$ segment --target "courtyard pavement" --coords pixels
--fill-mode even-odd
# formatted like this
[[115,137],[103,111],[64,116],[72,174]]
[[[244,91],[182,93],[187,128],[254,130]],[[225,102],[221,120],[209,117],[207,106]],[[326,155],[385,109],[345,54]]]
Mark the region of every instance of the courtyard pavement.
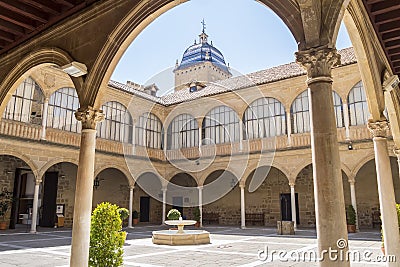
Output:
[[[310,255],[316,251],[317,246],[316,233],[314,229],[301,229],[297,231],[295,236],[281,236],[276,234],[276,230],[272,228],[251,227],[243,230],[235,227],[212,226],[203,228],[211,233],[211,244],[187,246],[168,246],[152,244],[151,237],[152,230],[167,229],[163,226],[140,225],[132,229],[125,229],[128,233],[124,249],[124,266],[141,266],[146,267],[169,266],[239,266],[243,267],[262,266],[318,266],[315,260],[309,261]],[[14,230],[0,231],[0,267],[23,266],[49,266],[66,267],[69,263],[71,236],[71,229],[59,228],[60,229],[39,228],[37,234],[30,234],[25,227]],[[380,231],[369,229],[353,234],[349,234],[349,248],[352,253],[351,257],[353,261],[351,266],[385,266],[385,264],[376,262],[381,260],[382,253],[380,247]]]

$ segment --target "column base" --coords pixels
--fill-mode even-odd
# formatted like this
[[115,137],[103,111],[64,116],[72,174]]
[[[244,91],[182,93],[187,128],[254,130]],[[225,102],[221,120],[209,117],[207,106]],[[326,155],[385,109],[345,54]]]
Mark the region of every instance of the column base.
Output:
[[30,230],[31,235],[32,234],[36,234],[38,232],[35,230]]

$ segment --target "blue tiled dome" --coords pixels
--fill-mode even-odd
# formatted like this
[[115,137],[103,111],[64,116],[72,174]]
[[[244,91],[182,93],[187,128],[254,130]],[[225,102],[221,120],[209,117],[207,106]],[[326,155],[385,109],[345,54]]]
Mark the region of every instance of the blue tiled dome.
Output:
[[211,44],[207,43],[207,35],[203,32],[200,36],[200,43],[192,45],[184,52],[182,60],[180,65],[175,69],[178,70],[183,69],[199,63],[206,62],[211,62],[226,72],[230,73],[229,69],[226,65],[224,58],[221,52]]

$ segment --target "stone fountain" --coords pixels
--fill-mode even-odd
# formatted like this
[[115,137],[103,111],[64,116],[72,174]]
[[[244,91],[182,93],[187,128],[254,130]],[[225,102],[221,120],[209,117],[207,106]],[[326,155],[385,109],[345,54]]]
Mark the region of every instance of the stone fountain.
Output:
[[167,220],[164,222],[168,225],[177,226],[178,230],[169,230],[153,231],[152,236],[152,241],[154,244],[167,245],[190,245],[209,244],[210,242],[209,232],[202,230],[184,230],[184,226],[189,225],[193,225],[197,222],[193,220],[183,220],[180,216],[179,220]]

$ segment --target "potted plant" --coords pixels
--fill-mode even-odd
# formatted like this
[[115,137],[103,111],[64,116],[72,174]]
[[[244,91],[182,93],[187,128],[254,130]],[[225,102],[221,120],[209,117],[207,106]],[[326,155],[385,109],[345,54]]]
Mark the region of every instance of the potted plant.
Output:
[[121,220],[123,224],[126,224],[126,221],[125,221],[129,216],[129,211],[125,208],[118,208],[118,210],[117,210],[120,216]]
[[176,209],[171,209],[168,213],[167,215],[167,219],[170,220],[179,220],[181,217],[181,213]]
[[[383,254],[385,255],[384,239],[383,230],[381,227],[381,234],[382,242],[381,249]],[[400,204],[396,204],[397,215],[399,226],[399,231],[400,229]]]
[[200,211],[199,207],[196,207],[193,212],[194,220],[196,220],[195,228],[196,226],[197,228],[200,227]]
[[1,216],[0,225],[0,230],[4,230],[7,229],[7,222],[6,217],[9,209],[10,209],[12,202],[12,193],[7,191],[7,189],[3,189],[3,190],[0,194],[0,218]]
[[139,212],[138,212],[135,210],[133,210],[132,215],[133,223],[134,225],[138,224],[139,220]]
[[351,205],[350,204],[346,210],[347,226],[347,228],[349,233],[355,233],[356,231],[356,213],[354,207]]

